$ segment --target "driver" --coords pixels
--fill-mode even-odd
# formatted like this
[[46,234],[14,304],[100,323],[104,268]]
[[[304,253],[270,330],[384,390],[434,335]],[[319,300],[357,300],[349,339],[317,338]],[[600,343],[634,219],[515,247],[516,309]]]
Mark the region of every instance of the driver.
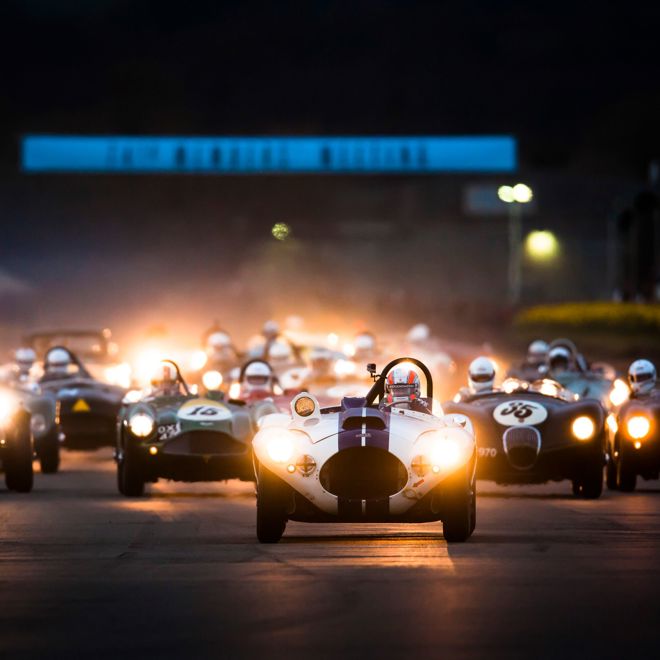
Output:
[[654,391],[657,379],[656,369],[653,363],[644,359],[633,361],[628,370],[628,379],[633,398],[646,397]]
[[468,390],[471,395],[488,391],[493,391],[496,374],[496,369],[494,363],[487,357],[481,356],[472,361],[468,369]]
[[354,360],[359,363],[372,361],[374,358],[376,350],[376,343],[374,335],[369,332],[361,332],[355,337],[354,344],[355,353],[354,354]]
[[274,393],[274,386],[275,378],[272,369],[269,364],[263,361],[255,361],[248,364],[245,368],[242,375],[240,399],[247,401],[272,397]]
[[14,379],[18,382],[25,382],[29,380],[32,368],[37,358],[35,351],[31,348],[26,348],[22,347],[17,349],[14,354],[15,365],[14,372]]
[[549,351],[547,360],[548,372],[551,377],[556,380],[560,379],[564,374],[569,374],[575,370],[575,366],[572,353],[565,346],[556,346]]
[[545,370],[549,349],[549,344],[542,340],[538,339],[531,342],[528,347],[524,365],[539,370]]
[[66,378],[69,376],[69,367],[74,364],[68,351],[62,348],[54,348],[47,353],[44,363],[44,373],[40,382],[44,382]]
[[206,350],[209,357],[209,361],[212,366],[222,371],[235,365],[236,359],[236,353],[229,334],[223,331],[216,331],[209,335],[206,342]]
[[429,412],[425,404],[420,398],[421,391],[419,375],[413,369],[401,367],[396,367],[388,373],[385,384],[385,395],[381,405],[382,408],[389,408],[393,407],[411,410],[415,410],[419,412]]
[[180,393],[179,384],[179,379],[177,370],[172,364],[166,363],[162,363],[158,368],[151,380],[152,396],[160,396],[167,397],[176,396]]

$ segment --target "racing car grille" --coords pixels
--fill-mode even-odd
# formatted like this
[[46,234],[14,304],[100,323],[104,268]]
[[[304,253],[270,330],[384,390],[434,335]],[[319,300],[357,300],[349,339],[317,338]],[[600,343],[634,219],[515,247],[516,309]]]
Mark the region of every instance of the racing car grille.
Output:
[[529,469],[533,467],[540,451],[541,445],[541,437],[539,432],[535,427],[528,426],[508,428],[503,435],[503,446],[508,459],[511,466],[517,469]]
[[322,468],[319,476],[321,484],[325,490],[341,498],[364,500],[384,498],[399,492],[406,484],[408,477],[407,471],[401,461],[392,454],[382,449],[371,447],[354,447],[340,451],[329,459]]
[[238,441],[228,434],[212,431],[193,431],[183,434],[167,442],[162,451],[167,454],[192,455],[237,455],[244,454],[247,448],[245,444]]

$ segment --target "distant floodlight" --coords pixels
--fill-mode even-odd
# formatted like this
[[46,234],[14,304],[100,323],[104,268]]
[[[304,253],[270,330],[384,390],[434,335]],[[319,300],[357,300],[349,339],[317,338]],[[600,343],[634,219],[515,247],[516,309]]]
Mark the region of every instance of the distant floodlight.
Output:
[[515,201],[514,197],[513,188],[510,186],[504,185],[499,187],[497,193],[500,200],[506,203],[511,203]]
[[559,250],[559,244],[556,237],[551,231],[545,230],[537,230],[528,233],[525,243],[525,248],[528,256],[534,260],[541,261],[546,261],[555,257]]
[[527,203],[531,201],[533,197],[533,192],[531,188],[525,184],[519,183],[513,187],[512,191],[514,200],[519,203]]
[[285,223],[279,222],[274,224],[271,230],[272,235],[276,240],[283,241],[290,237],[291,231],[290,227]]

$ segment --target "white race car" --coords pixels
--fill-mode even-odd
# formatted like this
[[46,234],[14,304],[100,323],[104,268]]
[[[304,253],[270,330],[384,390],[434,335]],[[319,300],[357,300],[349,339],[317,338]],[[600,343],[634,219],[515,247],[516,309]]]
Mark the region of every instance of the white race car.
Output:
[[[446,541],[465,541],[473,532],[476,520],[476,442],[471,422],[465,415],[432,415],[433,382],[428,369],[420,360],[400,358],[390,362],[378,376],[374,365],[368,366],[375,383],[365,398],[342,398],[340,405],[322,409],[314,396],[304,392],[291,400],[291,414],[271,414],[263,417],[253,443],[257,490],[257,537],[262,544],[280,541],[288,520],[311,522],[424,522],[441,520]],[[427,395],[415,401],[415,408],[384,404],[386,376],[396,366],[403,363],[425,375]]]

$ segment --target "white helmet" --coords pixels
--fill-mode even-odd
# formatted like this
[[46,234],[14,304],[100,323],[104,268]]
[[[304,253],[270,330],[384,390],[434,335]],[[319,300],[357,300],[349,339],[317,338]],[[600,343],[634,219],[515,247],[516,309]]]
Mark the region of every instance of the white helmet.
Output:
[[261,361],[256,361],[247,365],[243,372],[241,384],[244,396],[256,393],[272,393],[273,383],[273,375],[272,370],[268,363]]
[[544,364],[547,360],[549,349],[549,344],[542,340],[534,340],[529,345],[527,351],[527,362],[536,365]]
[[32,348],[18,348],[15,352],[14,357],[20,375],[27,375],[35,362],[37,358],[36,353]]
[[279,324],[273,320],[269,320],[264,323],[262,330],[262,335],[268,339],[273,339],[277,337],[280,333],[280,329]]
[[207,342],[207,346],[212,350],[216,351],[220,351],[223,349],[231,347],[231,337],[225,332],[219,331],[213,333],[208,337]]
[[547,358],[549,373],[554,376],[569,370],[573,363],[573,356],[570,350],[564,346],[556,346],[549,351]]
[[68,351],[62,348],[53,348],[46,353],[44,369],[47,374],[62,375],[66,375],[68,372],[68,367],[72,362],[71,357]]
[[428,341],[430,337],[430,330],[429,326],[423,323],[419,323],[412,327],[407,334],[407,341],[412,344],[422,344]]
[[270,346],[268,352],[268,358],[273,363],[281,364],[290,362],[292,358],[292,349],[288,342],[284,341],[275,341]]
[[644,359],[640,359],[633,362],[630,366],[628,372],[628,378],[631,389],[634,394],[644,394],[648,393],[654,389],[656,382],[657,375],[655,366],[649,361]]
[[385,385],[386,397],[387,403],[396,405],[399,404],[408,404],[414,400],[419,398],[421,390],[419,376],[415,370],[398,366],[390,371],[387,376]]
[[361,355],[364,356],[373,353],[375,349],[375,337],[370,333],[364,332],[357,335],[353,343],[355,351],[355,356],[359,359]]
[[474,393],[493,389],[496,373],[495,365],[489,358],[481,356],[472,361],[468,369],[468,385],[471,392]]

